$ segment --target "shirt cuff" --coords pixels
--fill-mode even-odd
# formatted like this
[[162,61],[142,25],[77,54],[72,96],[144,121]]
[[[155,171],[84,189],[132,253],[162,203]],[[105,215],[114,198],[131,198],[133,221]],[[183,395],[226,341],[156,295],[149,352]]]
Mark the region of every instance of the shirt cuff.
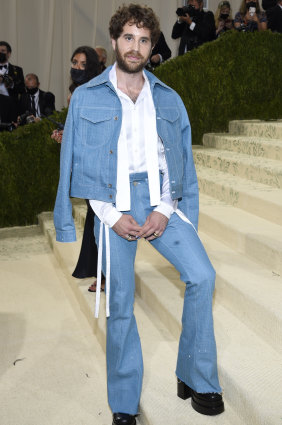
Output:
[[189,27],[191,31],[193,31],[196,25],[196,23],[194,22],[192,22]]
[[118,220],[119,220],[122,215],[122,213],[117,210],[113,205],[113,204],[101,201],[95,200],[89,200],[90,205],[94,212],[102,222],[110,227],[113,227]]
[[154,211],[158,212],[164,215],[169,219],[177,207],[177,201],[172,204],[168,204],[165,202],[161,201],[159,205],[158,206],[154,208]]

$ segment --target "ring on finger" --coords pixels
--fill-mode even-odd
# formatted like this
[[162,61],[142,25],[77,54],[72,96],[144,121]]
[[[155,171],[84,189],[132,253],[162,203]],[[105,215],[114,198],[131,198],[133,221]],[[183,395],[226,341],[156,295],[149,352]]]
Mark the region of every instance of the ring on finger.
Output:
[[154,236],[157,238],[159,235],[157,232],[154,232],[153,235]]
[[127,238],[128,241],[131,241],[132,240],[132,236],[130,235],[128,235]]

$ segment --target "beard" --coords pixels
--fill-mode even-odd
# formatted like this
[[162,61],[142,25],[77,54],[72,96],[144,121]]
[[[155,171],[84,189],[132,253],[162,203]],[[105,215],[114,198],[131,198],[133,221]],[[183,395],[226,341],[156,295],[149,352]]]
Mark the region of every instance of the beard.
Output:
[[[141,54],[134,50],[127,52],[123,57],[118,47],[118,44],[116,44],[116,50],[115,48],[116,58],[117,64],[120,69],[124,72],[131,74],[137,73],[143,70],[145,67],[151,54],[151,51],[146,58],[141,55]],[[140,62],[136,63],[127,62],[126,59],[128,56],[132,56],[133,54],[136,58],[140,59]]]

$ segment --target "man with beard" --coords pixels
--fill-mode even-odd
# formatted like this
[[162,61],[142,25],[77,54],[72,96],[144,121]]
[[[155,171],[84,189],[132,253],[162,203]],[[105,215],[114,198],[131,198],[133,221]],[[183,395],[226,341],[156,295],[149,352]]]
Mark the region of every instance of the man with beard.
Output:
[[215,39],[216,33],[215,22],[213,13],[210,11],[205,12],[203,9],[203,0],[189,0],[186,7],[177,9],[178,19],[173,27],[172,34],[173,39],[181,38],[179,46],[179,56],[199,46],[208,41],[211,41]]
[[[119,8],[110,21],[110,33],[116,56],[116,63],[102,74],[74,91],[71,101],[62,142],[60,179],[54,213],[57,241],[70,242],[75,241],[75,230],[69,196],[89,199],[95,214],[94,230],[104,274],[106,279],[107,349],[107,366],[108,400],[113,413],[113,425],[135,425],[141,393],[143,371],[142,352],[136,322],[133,311],[135,286],[134,279],[134,264],[138,238],[145,238],[177,268],[186,287],[183,314],[183,326],[180,341],[176,373],[178,380],[178,396],[184,399],[191,398],[193,408],[204,415],[220,414],[224,409],[217,372],[216,350],[212,316],[212,294],[214,287],[215,273],[197,234],[198,214],[198,188],[191,146],[191,132],[187,113],[179,96],[170,88],[144,69],[160,33],[158,20],[151,8],[131,4]],[[96,318],[98,315],[101,277],[99,271],[101,264],[98,260],[98,272],[96,302]]]

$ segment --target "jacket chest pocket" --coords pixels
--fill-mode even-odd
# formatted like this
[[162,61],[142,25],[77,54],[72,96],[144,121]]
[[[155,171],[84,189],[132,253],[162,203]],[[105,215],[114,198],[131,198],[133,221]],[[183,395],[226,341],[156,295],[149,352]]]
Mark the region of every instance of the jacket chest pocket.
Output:
[[165,143],[166,147],[174,146],[174,149],[182,151],[182,140],[181,133],[180,118],[179,113],[177,109],[167,108],[159,108],[157,111],[157,120],[158,132],[162,139]]
[[83,145],[87,145],[89,147],[96,148],[104,145],[108,143],[111,137],[113,129],[113,122],[115,122],[115,116],[114,111],[102,109],[92,108],[86,108],[81,111],[80,116],[80,120],[82,143]]

